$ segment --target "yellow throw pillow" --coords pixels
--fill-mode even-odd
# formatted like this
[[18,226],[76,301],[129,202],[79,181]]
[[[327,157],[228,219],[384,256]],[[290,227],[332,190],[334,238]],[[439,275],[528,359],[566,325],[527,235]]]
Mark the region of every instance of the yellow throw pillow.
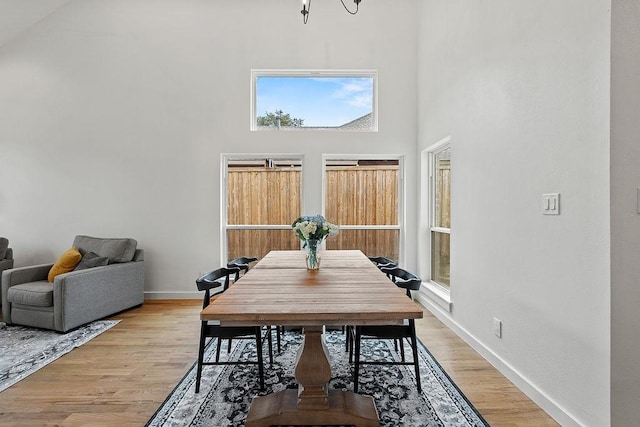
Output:
[[53,282],[55,277],[55,276],[72,271],[77,266],[83,256],[80,253],[77,248],[73,247],[63,253],[50,270],[48,274],[48,282]]

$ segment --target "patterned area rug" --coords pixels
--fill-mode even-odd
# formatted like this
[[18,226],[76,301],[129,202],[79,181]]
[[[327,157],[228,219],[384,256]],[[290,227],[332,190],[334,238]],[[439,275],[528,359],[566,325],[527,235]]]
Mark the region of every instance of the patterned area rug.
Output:
[[4,325],[0,330],[0,392],[7,388],[77,347],[78,347],[117,324],[119,320],[114,321],[96,321],[65,334],[56,333],[58,332],[19,326],[12,326]]
[[[268,358],[265,353],[265,391],[259,391],[256,365],[204,366],[200,394],[195,394],[196,367],[192,367],[146,426],[243,426],[252,397],[291,388],[297,388],[293,373],[297,350],[302,341],[302,334],[289,330],[284,337],[282,352],[274,355],[274,366],[268,366]],[[373,396],[377,407],[382,426],[388,427],[459,426],[489,426],[435,360],[421,342],[419,356],[423,393],[417,391],[413,366],[385,366],[363,365],[361,369],[359,393]],[[352,367],[349,363],[342,332],[330,331],[325,334],[331,360],[333,378],[328,386],[334,389],[353,391],[352,376]],[[364,340],[362,344],[363,357],[400,359],[391,341]],[[248,358],[255,360],[255,342],[251,340],[235,340],[228,356],[225,342],[222,346],[222,355],[237,360]],[[205,359],[215,358],[216,340],[212,340],[205,354]],[[410,346],[405,345],[407,360],[411,360]]]

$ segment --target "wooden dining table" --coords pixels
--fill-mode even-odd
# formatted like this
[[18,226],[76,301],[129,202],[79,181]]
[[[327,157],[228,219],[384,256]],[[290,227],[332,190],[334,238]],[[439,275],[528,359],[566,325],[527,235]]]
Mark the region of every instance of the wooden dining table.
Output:
[[332,377],[329,352],[323,338],[324,326],[399,324],[405,319],[414,319],[423,317],[423,311],[405,295],[405,291],[394,285],[360,250],[329,250],[320,252],[321,266],[319,270],[307,270],[304,251],[271,251],[231,287],[200,313],[201,320],[219,320],[222,326],[275,325],[303,327],[304,340],[298,352],[295,372],[298,388],[254,397],[246,419],[246,427],[259,427],[275,425],[330,425],[379,426],[378,414],[372,397],[341,390],[328,390],[328,384]]

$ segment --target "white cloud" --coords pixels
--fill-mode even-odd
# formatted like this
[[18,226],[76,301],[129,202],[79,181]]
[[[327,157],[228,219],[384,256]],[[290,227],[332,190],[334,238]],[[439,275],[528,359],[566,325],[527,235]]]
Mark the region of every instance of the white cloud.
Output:
[[371,82],[364,80],[360,80],[354,81],[352,78],[341,82],[341,87],[332,94],[333,98],[342,100],[347,104],[351,106],[360,108],[367,107],[371,107],[372,103],[372,91]]
[[365,93],[367,94],[362,94],[354,96],[347,100],[347,103],[352,106],[360,108],[371,107],[372,105],[372,98],[370,93]]

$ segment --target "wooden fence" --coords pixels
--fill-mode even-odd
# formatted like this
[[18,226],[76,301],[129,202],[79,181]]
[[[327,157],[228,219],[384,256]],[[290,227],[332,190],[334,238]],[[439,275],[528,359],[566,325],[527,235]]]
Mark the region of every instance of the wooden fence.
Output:
[[398,225],[398,183],[399,167],[395,165],[385,165],[383,166],[335,166],[326,168],[326,189],[325,212],[328,220],[343,225]]
[[228,224],[257,225],[274,225],[291,224],[300,213],[301,209],[301,168],[296,168],[238,167],[228,168],[227,181],[228,200],[227,217]]
[[[398,189],[399,169],[398,165],[371,165],[369,166],[326,166],[326,191],[325,210],[327,219],[340,225],[357,225],[398,226]],[[399,255],[399,229],[355,229],[348,230],[344,229],[334,238],[327,239],[327,249],[359,249],[369,256],[385,256],[398,261]]]
[[[367,225],[398,226],[398,189],[399,169],[397,165],[379,166],[327,166],[326,171],[326,186],[325,215],[328,221],[341,225]],[[227,212],[229,225],[290,225],[301,213],[301,197],[300,190],[301,168],[229,167],[227,178],[228,205]],[[291,230],[243,229],[229,229],[227,233],[228,259],[244,256],[262,257],[271,250],[300,249],[300,243]],[[350,230],[342,229],[337,237],[327,239],[327,249],[360,249],[367,255],[383,256],[399,259],[399,229],[370,229]]]
[[295,235],[291,229],[279,230],[243,229],[243,230],[233,229],[227,231],[228,260],[244,256],[254,256],[260,259],[266,255],[271,250],[295,250],[300,249],[301,242]]

